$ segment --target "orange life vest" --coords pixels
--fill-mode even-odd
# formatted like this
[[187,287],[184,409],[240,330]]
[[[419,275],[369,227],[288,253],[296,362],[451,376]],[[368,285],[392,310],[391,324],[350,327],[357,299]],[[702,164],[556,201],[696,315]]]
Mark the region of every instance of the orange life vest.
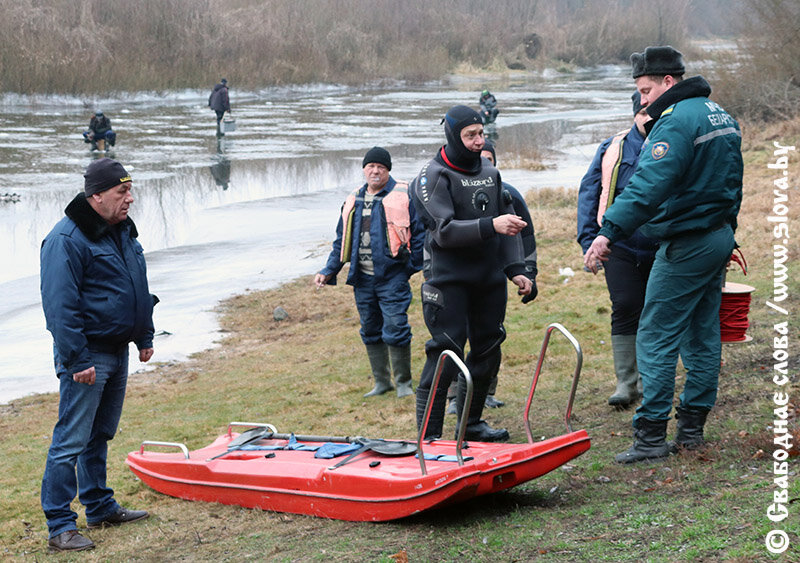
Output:
[[[385,196],[381,200],[385,222],[386,238],[390,253],[393,258],[397,258],[402,247],[410,248],[411,233],[409,208],[410,202],[408,194],[408,184],[404,182],[396,182],[394,188]],[[364,199],[358,195],[361,189],[360,187],[349,194],[344,203],[342,209],[343,234],[340,255],[340,261],[344,263],[350,261],[354,234],[353,232],[356,201]]]
[[624,140],[630,130],[626,130],[615,135],[605,152],[602,158],[601,167],[601,192],[598,204],[597,221],[598,225],[602,226],[602,218],[606,210],[613,202],[615,195],[619,169],[620,165],[622,161]]

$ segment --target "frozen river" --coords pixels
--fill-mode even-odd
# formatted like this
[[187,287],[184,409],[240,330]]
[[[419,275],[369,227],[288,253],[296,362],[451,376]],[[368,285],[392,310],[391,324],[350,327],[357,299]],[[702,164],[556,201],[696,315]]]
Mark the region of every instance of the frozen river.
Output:
[[[99,107],[109,116],[119,139],[111,156],[124,164],[133,178],[135,200],[129,216],[136,222],[147,258],[151,291],[162,299],[155,312],[156,335],[154,362],[186,359],[189,354],[209,347],[220,337],[213,309],[220,300],[249,289],[264,289],[317,270],[324,264],[343,197],[363,181],[360,163],[365,151],[377,144],[392,152],[394,178],[411,180],[445,140],[439,120],[450,106],[460,103],[476,107],[479,93],[486,86],[496,95],[501,111],[497,121],[497,153],[503,178],[523,192],[543,186],[577,186],[599,141],[631,123],[630,95],[634,89],[626,68],[610,66],[563,75],[556,73],[516,75],[502,78],[458,77],[422,86],[342,87],[323,85],[240,93],[232,83],[231,99],[238,130],[217,142],[213,112],[206,107],[207,90],[133,95],[83,101],[76,98],[0,98],[0,293],[0,404],[28,394],[58,390],[52,366],[52,342],[44,322],[38,290],[39,246],[44,236],[63,215],[64,206],[83,188],[82,173],[93,156],[80,138],[93,108]],[[505,155],[524,154],[533,148],[548,151],[548,170],[534,171],[503,166]],[[133,357],[131,371],[146,368]]]

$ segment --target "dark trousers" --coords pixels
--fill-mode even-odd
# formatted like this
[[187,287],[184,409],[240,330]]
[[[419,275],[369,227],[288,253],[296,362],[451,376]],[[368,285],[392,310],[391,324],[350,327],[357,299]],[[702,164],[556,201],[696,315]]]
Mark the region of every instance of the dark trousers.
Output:
[[606,282],[612,304],[611,325],[611,335],[635,335],[639,325],[639,321],[644,304],[646,289],[653,261],[649,260],[640,263],[635,254],[625,249],[614,246],[608,260],[604,265]]
[[[501,283],[488,285],[446,284],[438,286],[428,283],[423,284],[423,312],[426,324],[432,338],[426,342],[426,362],[422,372],[419,387],[425,390],[430,389],[435,373],[436,365],[442,350],[450,349],[463,359],[465,345],[468,339],[471,351],[465,361],[476,386],[488,387],[489,382],[499,368],[500,346],[506,337],[503,325],[507,296],[507,286],[504,278]],[[439,388],[443,396],[457,372],[456,366],[449,362],[440,379]],[[439,296],[435,301],[426,297],[427,292],[435,292]]]

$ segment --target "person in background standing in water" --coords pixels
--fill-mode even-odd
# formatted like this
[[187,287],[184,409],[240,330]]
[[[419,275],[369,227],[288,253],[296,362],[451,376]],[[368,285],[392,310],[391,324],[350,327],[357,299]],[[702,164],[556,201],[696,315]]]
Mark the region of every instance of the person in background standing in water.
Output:
[[[518,286],[520,295],[529,295],[533,288],[525,268],[520,232],[527,224],[514,211],[511,194],[503,189],[499,171],[480,155],[484,145],[483,126],[479,112],[460,104],[449,109],[442,121],[447,141],[435,157],[424,166],[410,188],[414,204],[427,230],[426,244],[430,247],[430,277],[424,281],[421,289],[423,313],[431,338],[426,344],[426,359],[417,393],[416,418],[420,432],[430,392],[435,394],[425,434],[426,439],[441,437],[447,390],[457,370],[451,361],[447,363],[436,389],[431,389],[441,351],[451,350],[463,358],[465,344],[469,340],[470,350],[465,362],[474,380],[474,393],[469,407],[465,438],[469,440],[493,442],[508,440],[510,434],[504,429],[493,429],[481,418],[492,375],[499,369],[501,355],[500,346],[506,336],[503,326],[507,296],[507,277]],[[466,400],[466,387],[463,376],[459,376],[457,410],[460,418]]]
[[[512,203],[516,214],[527,223],[520,233],[522,241],[526,274],[531,281],[532,286],[529,294],[522,297],[522,302],[526,304],[534,300],[538,294],[538,289],[536,283],[536,277],[538,273],[535,231],[528,207],[523,196],[517,189],[506,182],[502,182],[503,189],[509,192],[513,199]],[[489,408],[498,408],[504,406],[504,402],[495,397],[498,381],[498,375],[496,371],[492,376],[485,402],[485,406]],[[487,139],[481,152],[481,156],[488,159],[493,165],[497,166],[495,145]],[[455,382],[448,389],[448,414],[457,414],[455,401],[457,386]]]
[[[633,418],[634,445],[614,458],[620,464],[667,457],[673,450],[698,448],[704,444],[704,425],[717,397],[721,352],[719,313],[723,274],[735,245],[734,235],[742,196],[743,161],[741,151],[741,132],[737,122],[709,97],[712,88],[700,75],[685,80],[682,54],[669,46],[655,46],[631,55],[632,73],[642,101],[653,120],[635,172],[624,191],[604,214],[601,229],[584,256],[584,265],[596,274],[598,261],[607,261],[613,244],[641,228],[642,234],[661,241],[649,278],[636,341],[637,362],[643,383],[643,399]],[[686,380],[676,409],[677,427],[674,443],[666,443],[667,426],[674,398],[677,361],[679,355],[686,370]]]
[[487,90],[483,90],[479,99],[480,112],[483,124],[489,124],[494,123],[499,112],[497,105],[497,101],[494,95]]
[[348,196],[342,207],[336,230],[336,237],[325,267],[316,274],[314,282],[317,288],[336,284],[336,276],[346,262],[351,262],[346,283],[353,286],[355,299],[360,318],[362,340],[365,345],[375,384],[365,397],[380,395],[392,390],[391,375],[393,370],[398,398],[413,394],[410,358],[411,328],[408,322],[407,310],[413,297],[408,278],[421,269],[423,257],[424,229],[409,198],[407,184],[397,182],[390,174],[392,166],[390,153],[381,147],[372,147],[364,157],[362,163],[366,183]]
[[144,255],[134,223],[128,216],[129,207],[133,202],[131,177],[120,163],[105,157],[91,163],[86,170],[84,193],[79,194],[66,206],[65,215],[43,241],[41,248],[41,295],[47,328],[53,335],[54,360],[60,391],[58,419],[53,432],[41,488],[41,502],[49,529],[48,547],[52,551],[80,551],[94,548],[94,543],[76,530],[77,515],[70,506],[77,493],[86,510],[87,527],[91,529],[123,524],[147,518],[147,511],[123,509],[114,498],[114,491],[107,486],[107,449],[117,430],[127,386],[129,343],[135,342],[141,362],[148,362],[153,354],[153,308],[158,299],[149,293]]
[[220,82],[214,86],[208,100],[208,106],[216,112],[217,136],[224,136],[222,129],[221,123],[225,113],[231,111],[228,88],[226,79],[222,78]]
[[[611,323],[611,338],[614,368],[617,382],[615,391],[608,400],[609,405],[623,409],[635,403],[641,395],[641,382],[636,362],[636,337],[648,280],[658,246],[658,242],[641,234],[637,228],[632,235],[615,243],[605,265],[605,279],[612,304]],[[645,125],[651,119],[641,101],[641,96],[638,91],[632,94],[634,122],[633,126],[607,139],[599,146],[587,172],[581,181],[578,198],[577,219],[578,241],[585,255],[599,231],[604,213],[623,192],[638,165],[640,151],[645,139]]]

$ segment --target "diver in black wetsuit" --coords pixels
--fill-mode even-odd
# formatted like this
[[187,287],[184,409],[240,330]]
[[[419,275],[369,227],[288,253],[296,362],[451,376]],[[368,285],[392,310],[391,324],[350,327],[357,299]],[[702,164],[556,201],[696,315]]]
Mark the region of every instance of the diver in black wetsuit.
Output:
[[[465,438],[477,441],[504,441],[510,437],[506,429],[492,429],[481,417],[490,380],[500,367],[500,346],[505,338],[503,323],[506,307],[508,277],[518,286],[520,295],[531,293],[532,283],[526,275],[520,232],[527,223],[514,214],[511,195],[503,189],[499,173],[488,160],[480,156],[484,143],[482,122],[479,113],[465,106],[456,106],[448,110],[443,121],[447,143],[432,160],[425,165],[410,187],[415,207],[427,230],[427,245],[430,253],[429,276],[422,286],[423,315],[432,338],[426,344],[426,359],[417,393],[417,423],[420,428],[440,352],[448,348],[463,358],[465,344],[469,339],[470,349],[465,362],[473,378],[474,389]],[[450,362],[442,374],[434,401],[425,438],[440,437],[445,412],[446,390],[457,370]],[[461,380],[457,397],[459,417],[465,401],[466,389]]]

